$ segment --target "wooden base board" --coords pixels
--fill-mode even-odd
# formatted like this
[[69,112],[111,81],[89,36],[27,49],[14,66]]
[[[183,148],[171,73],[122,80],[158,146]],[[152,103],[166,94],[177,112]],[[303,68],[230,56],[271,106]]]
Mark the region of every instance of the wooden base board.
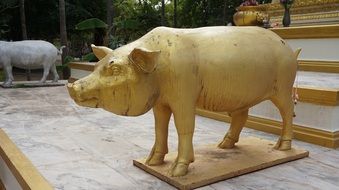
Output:
[[218,181],[225,180],[234,177],[252,172],[273,166],[287,162],[306,157],[310,154],[305,150],[294,148],[288,151],[280,151],[273,149],[275,142],[270,141],[254,137],[248,137],[246,138],[241,138],[236,147],[232,149],[220,149],[215,145],[209,145],[201,147],[197,147],[195,150],[195,163],[190,164],[188,174],[182,177],[173,177],[169,176],[168,171],[176,157],[176,152],[170,153],[166,156],[164,165],[158,166],[151,166],[145,165],[145,159],[133,160],[133,164],[149,173],[174,186],[180,189],[192,189],[214,183]]

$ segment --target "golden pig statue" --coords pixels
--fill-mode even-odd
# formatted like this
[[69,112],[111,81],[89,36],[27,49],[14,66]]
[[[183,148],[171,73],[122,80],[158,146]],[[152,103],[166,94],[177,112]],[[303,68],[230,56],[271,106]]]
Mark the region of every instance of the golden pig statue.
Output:
[[292,98],[292,89],[296,74],[297,66],[297,57],[300,51],[294,52],[281,38],[271,31],[257,27],[227,27],[221,26],[192,29],[178,29],[163,27],[156,28],[137,40],[113,51],[109,48],[92,46],[93,52],[100,61],[95,66],[94,72],[84,78],[68,84],[69,93],[78,105],[95,108],[101,108],[119,115],[132,116],[142,115],[153,108],[155,123],[155,143],[146,162],[149,165],[161,165],[168,150],[168,125],[171,114],[173,114],[178,136],[178,154],[169,174],[173,176],[182,176],[187,173],[189,164],[194,161],[194,154],[192,142],[195,124],[195,113],[196,107],[217,112],[228,112],[232,117],[230,128],[218,146],[223,149],[233,148],[246,121],[249,108],[265,100],[270,100],[279,108],[283,121],[283,128],[281,136],[275,147],[280,150],[287,150],[291,149],[292,127],[292,121],[294,106]]

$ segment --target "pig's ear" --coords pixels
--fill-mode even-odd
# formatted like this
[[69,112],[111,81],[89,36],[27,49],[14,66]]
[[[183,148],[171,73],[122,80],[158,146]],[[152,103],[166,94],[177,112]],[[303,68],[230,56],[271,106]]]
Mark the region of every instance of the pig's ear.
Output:
[[132,63],[146,73],[150,73],[154,71],[156,67],[157,60],[160,53],[160,50],[152,51],[145,48],[136,48],[132,50],[133,51],[129,54],[129,58]]
[[95,55],[99,60],[103,59],[106,55],[112,52],[112,51],[114,51],[109,48],[102,46],[96,46],[92,44],[91,45],[92,50]]

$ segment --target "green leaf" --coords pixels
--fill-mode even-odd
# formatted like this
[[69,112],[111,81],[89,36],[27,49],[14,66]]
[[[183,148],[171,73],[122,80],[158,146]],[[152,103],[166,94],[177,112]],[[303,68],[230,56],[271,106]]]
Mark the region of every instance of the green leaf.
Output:
[[97,18],[90,18],[92,19],[87,19],[77,24],[76,24],[75,28],[78,30],[89,30],[99,28],[107,28],[108,26],[105,22]]

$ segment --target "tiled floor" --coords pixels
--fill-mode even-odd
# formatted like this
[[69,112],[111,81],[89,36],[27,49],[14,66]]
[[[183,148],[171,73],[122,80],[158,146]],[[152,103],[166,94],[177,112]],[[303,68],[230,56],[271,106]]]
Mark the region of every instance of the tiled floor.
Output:
[[[153,117],[151,112],[139,117],[125,117],[117,116],[99,109],[89,109],[75,105],[68,95],[64,87],[47,87],[49,88],[16,89],[0,89],[0,128],[3,128],[10,137],[52,185],[58,190],[97,190],[126,189],[175,189],[169,185],[148,174],[132,165],[132,159],[147,156],[153,144],[154,136]],[[312,190],[317,189],[332,190],[339,189],[339,150],[335,150],[321,147],[297,141],[293,145],[301,147],[310,151],[310,157],[234,178],[201,188],[207,190],[212,189],[225,190],[280,189]],[[216,143],[222,139],[227,128],[228,124],[197,116],[194,140],[194,145]],[[276,141],[277,136],[245,128],[241,136],[254,136]],[[171,119],[169,138],[170,150],[176,150],[177,140],[175,128]]]

